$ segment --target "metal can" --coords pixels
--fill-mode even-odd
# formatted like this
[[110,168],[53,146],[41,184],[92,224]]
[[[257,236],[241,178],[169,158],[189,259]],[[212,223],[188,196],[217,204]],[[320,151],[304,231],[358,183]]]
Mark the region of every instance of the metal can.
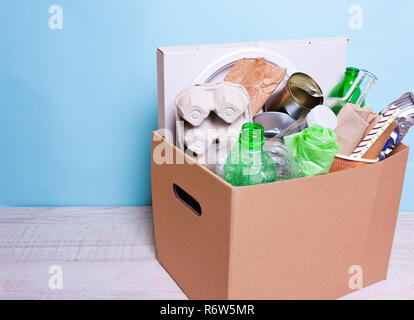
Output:
[[302,118],[313,108],[318,105],[322,105],[324,101],[323,94],[321,89],[315,80],[308,75],[307,74],[298,72],[291,75],[282,89],[274,94],[269,100],[266,106],[266,111],[279,111],[284,112],[296,119]]
[[296,120],[287,114],[279,112],[265,112],[255,116],[252,121],[263,126],[264,130],[265,136],[270,137],[277,135],[282,131],[294,123]]

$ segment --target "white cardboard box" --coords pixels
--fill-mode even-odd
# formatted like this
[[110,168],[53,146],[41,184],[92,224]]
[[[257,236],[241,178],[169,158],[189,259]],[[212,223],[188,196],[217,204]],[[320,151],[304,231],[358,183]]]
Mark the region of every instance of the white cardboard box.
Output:
[[231,44],[200,45],[175,47],[160,47],[157,51],[158,97],[159,112],[158,117],[158,129],[166,129],[175,134],[175,101],[179,93],[194,83],[215,82],[222,81],[235,62],[243,57],[250,58],[265,57],[268,62],[278,66],[288,68],[288,75],[299,71],[308,74],[318,82],[324,93],[328,93],[343,77],[346,66],[346,55],[348,40],[342,37],[337,38],[258,42]]

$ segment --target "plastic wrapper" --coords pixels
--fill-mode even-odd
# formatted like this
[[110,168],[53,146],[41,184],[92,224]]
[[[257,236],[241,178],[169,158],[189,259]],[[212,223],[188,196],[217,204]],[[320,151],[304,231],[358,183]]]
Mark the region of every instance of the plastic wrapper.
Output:
[[400,98],[393,102],[382,112],[383,114],[393,105],[400,109],[400,113],[398,119],[398,125],[391,135],[390,138],[382,151],[380,155],[380,160],[385,159],[405,137],[411,127],[414,126],[414,97],[413,93],[409,92],[401,96]]
[[329,172],[336,154],[338,153],[340,149],[335,132],[331,129],[317,125],[313,125],[299,133],[288,136],[284,138],[292,163],[291,167],[292,171],[292,177],[295,178],[324,174]]

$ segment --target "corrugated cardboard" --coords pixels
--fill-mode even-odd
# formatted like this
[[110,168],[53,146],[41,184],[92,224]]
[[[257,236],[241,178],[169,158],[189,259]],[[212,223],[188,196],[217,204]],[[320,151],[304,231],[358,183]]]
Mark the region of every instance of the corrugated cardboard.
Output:
[[[186,158],[192,164],[157,164],[152,159],[152,188],[154,221],[158,258],[160,262],[190,299],[334,299],[354,291],[349,287],[350,267],[359,265],[363,271],[363,287],[367,286],[386,278],[405,172],[409,149],[401,143],[389,159],[371,165],[330,174],[250,187],[233,187],[203,167]],[[196,215],[172,190],[175,183],[199,202],[202,210],[201,216]],[[183,153],[154,132],[153,149],[162,143],[165,149],[182,158]]]

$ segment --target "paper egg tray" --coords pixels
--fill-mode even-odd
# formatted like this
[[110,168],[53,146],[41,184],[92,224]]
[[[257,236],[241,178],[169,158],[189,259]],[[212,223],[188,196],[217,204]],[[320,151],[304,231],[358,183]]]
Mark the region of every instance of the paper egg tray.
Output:
[[185,146],[196,159],[204,155],[209,147],[215,143],[233,143],[237,140],[243,125],[248,122],[252,122],[252,114],[249,97],[246,89],[240,85],[227,82],[222,82],[213,84],[201,84],[193,85],[184,91],[177,97],[176,102],[177,137],[177,146],[183,150]]

